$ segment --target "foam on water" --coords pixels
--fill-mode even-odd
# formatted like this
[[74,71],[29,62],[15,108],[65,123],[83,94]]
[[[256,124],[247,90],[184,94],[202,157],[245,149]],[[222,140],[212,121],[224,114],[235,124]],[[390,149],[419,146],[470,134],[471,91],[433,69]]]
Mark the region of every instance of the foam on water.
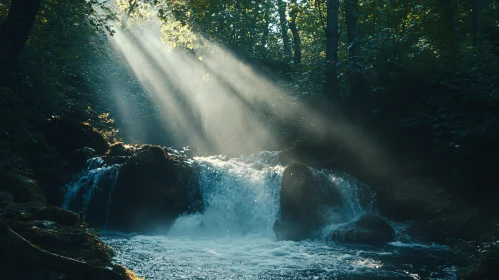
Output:
[[298,242],[286,241],[277,241],[273,238],[253,234],[215,238],[211,236],[199,237],[187,236],[146,236],[142,235],[128,236],[104,235],[103,238],[106,243],[117,249],[116,261],[130,267],[137,273],[147,279],[317,279],[455,279],[455,271],[450,263],[452,255],[449,251],[433,251],[421,248],[397,248],[390,246],[374,248],[363,246],[348,246],[314,240]]

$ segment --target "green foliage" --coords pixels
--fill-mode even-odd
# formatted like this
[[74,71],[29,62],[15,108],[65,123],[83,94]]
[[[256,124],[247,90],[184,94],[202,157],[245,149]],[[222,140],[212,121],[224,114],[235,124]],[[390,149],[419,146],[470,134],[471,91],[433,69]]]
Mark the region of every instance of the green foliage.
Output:
[[[291,97],[286,100],[274,100],[269,92],[269,102],[308,103],[322,95],[325,76],[325,29],[326,1],[288,1],[286,13],[290,21],[291,10],[296,11],[296,25],[301,39],[302,63],[294,66],[284,53],[277,0],[265,1],[220,0],[212,1],[190,0],[119,0],[108,2],[103,0],[77,1],[44,0],[30,38],[14,71],[10,75],[9,83],[0,89],[1,110],[0,115],[0,155],[6,159],[0,168],[22,165],[22,160],[12,152],[44,141],[33,128],[38,121],[56,116],[67,116],[90,125],[110,138],[119,138],[120,130],[129,125],[119,118],[120,99],[125,104],[139,104],[134,108],[126,108],[142,121],[149,121],[161,113],[147,96],[147,90],[122,63],[122,58],[114,52],[107,36],[114,34],[112,23],[124,29],[134,24],[161,20],[163,40],[172,48],[181,49],[203,56],[203,52],[210,52],[211,43],[222,45],[250,64],[268,66],[282,78],[278,83]],[[349,56],[345,4],[340,0],[338,59],[338,76],[343,104],[347,111],[363,110],[375,116],[390,114],[395,123],[402,125],[425,125],[434,128],[438,139],[448,139],[479,131],[495,131],[498,75],[497,66],[499,50],[499,5],[491,0],[480,14],[483,27],[478,35],[473,33],[472,7],[469,1],[453,0],[444,6],[442,0],[407,0],[373,1],[359,0],[357,8],[360,54],[356,57]],[[367,90],[359,97],[353,91],[351,80],[356,74],[365,80]],[[0,6],[0,21],[7,15],[9,1],[1,1]],[[272,122],[268,112],[255,112],[261,120]],[[356,108],[360,97],[366,106]],[[475,34],[480,38],[479,43],[473,44]],[[305,120],[293,120],[293,127],[297,124]]]
[[[99,122],[98,114],[89,114],[85,112],[87,107],[93,102],[93,78],[102,74],[90,69],[96,57],[103,55],[106,51],[102,47],[102,42],[106,40],[106,36],[113,34],[111,23],[114,16],[105,1],[100,0],[82,1],[65,1],[51,0],[43,1],[35,23],[28,41],[22,52],[17,64],[0,90],[0,156],[4,159],[0,165],[0,169],[18,169],[26,165],[22,158],[23,154],[29,153],[29,147],[44,146],[43,136],[37,132],[36,126],[41,122],[54,116],[62,116],[79,112],[81,121],[92,118]],[[10,3],[3,1],[0,5],[0,23],[6,17]]]

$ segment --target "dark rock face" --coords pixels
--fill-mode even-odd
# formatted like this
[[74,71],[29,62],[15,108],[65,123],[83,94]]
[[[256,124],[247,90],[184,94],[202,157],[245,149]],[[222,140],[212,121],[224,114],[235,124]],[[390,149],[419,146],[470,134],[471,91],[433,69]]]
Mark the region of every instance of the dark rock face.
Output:
[[[74,223],[67,217],[77,217],[78,215],[69,211],[53,207],[49,207],[36,203],[12,203],[0,212],[0,227],[7,226],[40,249],[65,257],[79,260],[96,267],[113,267],[111,261],[114,254],[110,247],[106,246],[86,224],[81,222]],[[33,250],[26,249],[26,246],[19,246],[19,242],[13,242],[3,227],[0,232],[0,270],[4,279],[75,279],[61,272],[59,266],[57,270],[51,270],[45,266]],[[122,277],[122,279],[139,279],[132,277]],[[73,224],[68,226],[60,223]],[[48,220],[38,220],[42,217]],[[51,265],[52,269],[58,265]]]
[[336,189],[332,189],[324,190],[319,188],[320,182],[314,178],[312,171],[307,165],[300,163],[292,163],[286,167],[283,176],[280,193],[281,219],[274,224],[274,231],[279,239],[292,240],[301,240],[310,237],[313,231],[323,223],[321,207],[325,205],[333,206],[342,204],[339,194]]
[[14,202],[18,202],[20,203],[33,201],[38,202],[44,204],[45,202],[45,197],[44,197],[40,187],[37,183],[30,179],[26,178],[19,174],[11,172],[4,172],[0,174],[0,191],[6,192],[10,193],[13,197]]
[[163,148],[154,146],[144,146],[141,151],[132,156],[128,162],[122,166],[116,183],[109,214],[109,226],[120,230],[131,231],[140,231],[151,230],[157,227],[165,227],[182,213],[200,210],[201,207],[190,207],[201,200],[199,192],[197,168],[188,164],[184,159],[167,154]]
[[346,225],[334,231],[330,237],[333,241],[356,244],[378,245],[393,241],[395,232],[391,226],[383,219],[377,216],[368,214],[363,216],[357,221],[354,223]]

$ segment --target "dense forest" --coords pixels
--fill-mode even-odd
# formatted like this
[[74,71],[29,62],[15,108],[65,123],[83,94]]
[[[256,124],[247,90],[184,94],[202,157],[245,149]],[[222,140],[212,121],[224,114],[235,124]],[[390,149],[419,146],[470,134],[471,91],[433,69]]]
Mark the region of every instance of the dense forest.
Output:
[[[478,262],[464,279],[490,279],[498,258],[497,240],[499,159],[499,2],[495,0],[213,0],[76,0],[2,0],[0,7],[0,217],[9,227],[29,236],[27,227],[9,222],[8,193],[12,194],[16,203],[40,202],[48,207],[63,205],[64,195],[59,189],[86,165],[88,147],[93,155],[126,155],[129,145],[148,144],[189,149],[193,155],[204,156],[219,154],[236,157],[264,150],[279,150],[281,163],[303,162],[315,168],[337,169],[349,173],[372,187],[382,214],[396,221],[415,221],[421,235],[432,241],[453,245],[470,242],[463,250]],[[111,276],[97,269],[110,263],[112,253],[91,233],[92,245],[83,253],[65,255],[92,264],[70,263],[79,271],[86,271],[88,277],[134,277],[124,269]],[[2,226],[0,237],[18,234]],[[37,208],[35,216],[52,208]],[[49,268],[64,273],[60,265]],[[49,245],[50,252],[64,255]],[[73,219],[70,213],[58,213]]]

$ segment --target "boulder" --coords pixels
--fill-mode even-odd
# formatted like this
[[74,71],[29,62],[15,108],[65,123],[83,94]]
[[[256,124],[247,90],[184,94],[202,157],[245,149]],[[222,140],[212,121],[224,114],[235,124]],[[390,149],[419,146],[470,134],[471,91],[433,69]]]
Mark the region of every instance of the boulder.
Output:
[[41,189],[39,185],[33,180],[27,178],[19,174],[12,172],[4,172],[0,174],[0,191],[9,193],[13,195],[14,202],[22,203],[27,202],[38,202],[44,204],[46,202]]
[[31,218],[38,220],[43,220],[52,221],[62,225],[68,226],[72,226],[77,223],[80,219],[79,215],[71,211],[56,207],[50,206],[51,207],[46,207],[35,213]]
[[0,269],[3,279],[100,279],[133,280],[139,280],[130,270],[112,264],[113,251],[100,240],[92,230],[88,229],[84,223],[79,223],[75,227],[65,226],[49,221],[31,220],[40,209],[40,205],[32,204],[14,204],[9,206],[12,211],[16,209],[23,213],[22,221],[16,217],[0,212],[0,262]]
[[135,152],[135,148],[131,146],[128,146],[123,143],[116,143],[110,146],[108,151],[106,154],[109,156],[115,157],[119,157],[132,156]]
[[368,214],[363,216],[358,220],[356,222],[345,225],[338,228],[333,231],[330,237],[332,241],[343,242],[353,244],[380,245],[394,240],[395,231],[393,229],[384,219],[375,215]]
[[83,147],[85,148],[78,149],[74,151],[73,150],[72,157],[73,161],[81,166],[85,164],[86,164],[87,160],[97,155],[96,151],[94,149],[87,147]]
[[314,188],[314,184],[313,173],[307,165],[300,163],[292,163],[286,167],[283,174],[280,192],[280,199],[281,219],[275,223],[274,228],[276,235],[279,239],[292,240],[301,240],[309,237],[314,229],[320,224],[319,202],[317,192]]
[[182,158],[166,153],[163,148],[155,146],[143,146],[141,151],[132,156],[121,168],[112,197],[112,202],[110,207],[108,225],[119,230],[130,231],[144,231],[151,230],[158,226],[166,226],[183,213],[201,210],[199,187],[197,178],[199,170],[194,166],[190,165]]

